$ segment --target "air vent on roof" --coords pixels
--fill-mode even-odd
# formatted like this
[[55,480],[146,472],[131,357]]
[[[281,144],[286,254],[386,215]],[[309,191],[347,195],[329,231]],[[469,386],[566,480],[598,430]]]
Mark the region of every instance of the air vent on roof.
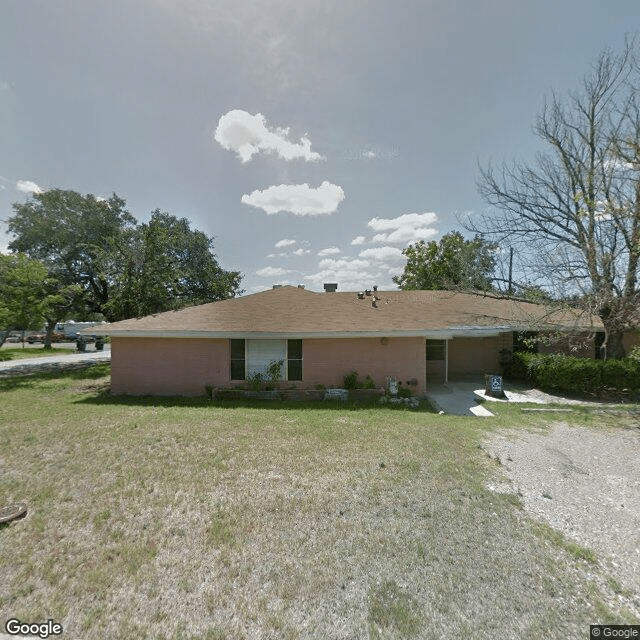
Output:
[[272,288],[275,289],[283,288],[282,287],[283,285],[278,284],[274,284]]
[[326,293],[334,292],[336,291],[338,287],[338,283],[325,283],[324,285],[324,289]]
[[297,285],[298,289],[305,289],[305,285],[299,284]]

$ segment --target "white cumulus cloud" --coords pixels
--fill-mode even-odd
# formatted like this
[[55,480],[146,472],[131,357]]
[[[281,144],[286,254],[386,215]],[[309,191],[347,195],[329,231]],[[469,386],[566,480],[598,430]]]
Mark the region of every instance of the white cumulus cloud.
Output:
[[327,258],[319,262],[319,269],[338,271],[346,269],[352,270],[365,268],[370,266],[369,261],[364,259],[341,259]]
[[372,218],[367,225],[375,231],[384,232],[376,234],[373,238],[373,242],[399,244],[407,244],[421,240],[427,240],[437,235],[438,231],[432,225],[436,223],[437,219],[437,215],[432,212],[427,212],[423,213],[416,213],[404,214],[395,218],[386,219],[382,218]]
[[277,248],[282,248],[296,244],[296,241],[292,239],[283,239],[279,241],[275,244],[276,249]]
[[18,180],[16,184],[16,189],[23,193],[34,193],[39,194],[45,191],[33,181]]
[[256,275],[262,277],[276,277],[284,275],[291,272],[289,270],[279,267],[266,267],[256,271]]
[[299,248],[292,252],[292,255],[296,256],[300,256],[309,254],[312,252],[308,249],[302,248]]
[[403,259],[402,251],[396,247],[386,246],[378,247],[366,249],[359,253],[359,258],[372,259],[381,262],[397,261]]
[[380,243],[408,244],[422,240],[429,240],[436,236],[439,232],[434,228],[423,228],[401,227],[390,233],[375,234],[371,242]]
[[339,254],[341,250],[337,247],[329,247],[319,251],[317,255],[320,257]]
[[241,202],[262,209],[269,215],[283,211],[292,213],[299,216],[312,216],[334,213],[345,196],[342,188],[325,180],[318,188],[312,188],[306,183],[298,185],[275,185],[263,190],[255,190],[251,194],[242,195]]
[[351,241],[351,245],[355,246],[364,244],[366,239],[365,236],[357,236]]
[[324,283],[331,282],[335,282],[339,284],[339,291],[359,290],[375,281],[377,276],[370,268],[370,264],[367,260],[355,259],[342,259],[324,258],[318,265],[319,271],[304,278],[315,288],[321,290]]
[[236,152],[243,163],[250,161],[253,156],[259,152],[274,153],[286,160],[292,160],[301,158],[307,161],[317,161],[325,158],[318,153],[311,151],[311,141],[305,136],[301,137],[299,143],[288,141],[289,128],[271,128],[267,126],[265,117],[260,113],[253,115],[243,110],[236,109],[228,112],[220,117],[214,136],[215,140],[225,149]]

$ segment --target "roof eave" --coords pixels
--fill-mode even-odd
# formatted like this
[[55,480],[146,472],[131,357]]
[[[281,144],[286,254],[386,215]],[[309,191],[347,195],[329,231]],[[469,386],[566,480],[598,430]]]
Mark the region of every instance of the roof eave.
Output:
[[503,325],[499,326],[476,326],[429,328],[421,328],[409,330],[369,330],[341,331],[294,331],[280,332],[258,331],[213,331],[191,330],[149,330],[105,329],[102,334],[117,338],[158,338],[205,339],[296,339],[348,338],[415,337],[437,339],[451,339],[455,337],[485,337],[496,336],[515,329],[510,326]]

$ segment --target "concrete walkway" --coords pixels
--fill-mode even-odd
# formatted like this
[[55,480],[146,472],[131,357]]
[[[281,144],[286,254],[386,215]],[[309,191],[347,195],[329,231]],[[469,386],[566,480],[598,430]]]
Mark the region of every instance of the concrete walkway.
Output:
[[80,365],[85,364],[90,365],[99,362],[109,362],[111,357],[108,343],[102,351],[89,351],[70,354],[17,359],[6,361],[0,361],[0,375],[35,373],[39,370],[47,371],[45,370],[68,365]]
[[427,397],[435,406],[437,410],[451,415],[489,417],[495,415],[478,403],[474,391],[483,385],[478,382],[449,382],[446,384],[431,388],[427,390]]

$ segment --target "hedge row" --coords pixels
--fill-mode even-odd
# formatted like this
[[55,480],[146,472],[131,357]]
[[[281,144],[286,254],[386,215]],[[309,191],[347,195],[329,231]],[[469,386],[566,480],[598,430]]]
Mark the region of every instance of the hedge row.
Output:
[[514,353],[512,362],[506,367],[505,376],[512,379],[528,379],[541,388],[570,392],[600,395],[606,392],[640,391],[640,361],[629,358],[617,360],[598,360],[573,357],[560,354],[544,354]]

